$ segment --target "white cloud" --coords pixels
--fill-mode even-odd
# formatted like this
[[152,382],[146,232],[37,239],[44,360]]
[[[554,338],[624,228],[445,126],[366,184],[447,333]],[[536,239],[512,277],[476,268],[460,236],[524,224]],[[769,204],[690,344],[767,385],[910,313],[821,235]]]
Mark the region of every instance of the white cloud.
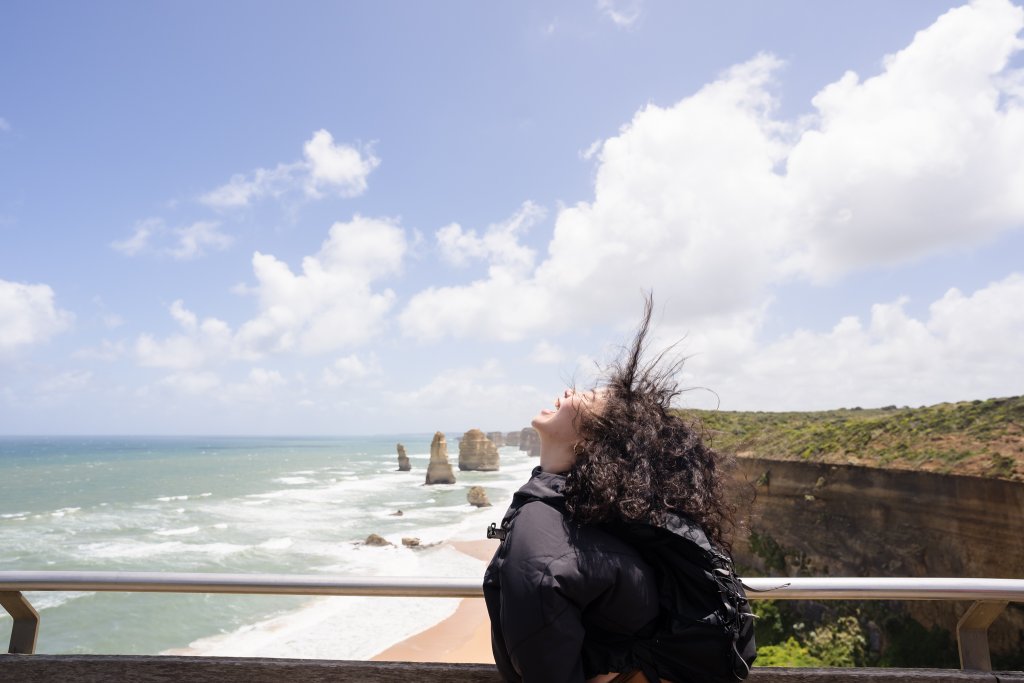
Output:
[[118,341],[114,342],[104,339],[99,346],[80,349],[73,352],[72,357],[78,359],[93,360],[97,360],[105,362],[111,362],[123,356],[126,351],[126,346],[124,341]]
[[[464,285],[427,289],[413,296],[399,317],[405,335],[428,339],[448,335],[516,340],[541,331],[548,335],[574,326],[609,322],[634,316],[640,289],[652,289],[671,306],[672,322],[685,321],[693,328],[714,327],[718,318],[759,311],[777,283],[794,279],[826,280],[860,268],[906,261],[985,240],[1024,224],[1024,101],[1019,95],[1020,74],[1008,68],[1009,57],[1020,50],[1024,11],[1005,0],[980,0],[944,14],[902,51],[886,58],[882,73],[864,81],[849,73],[813,98],[814,115],[792,120],[778,118],[772,89],[781,61],[765,54],[728,70],[717,80],[671,107],[646,106],[615,136],[598,145],[594,198],[560,210],[545,258],[533,268],[499,272]],[[451,228],[445,237],[459,254],[472,252],[481,239]]]
[[277,371],[254,366],[243,381],[227,382],[219,375],[210,371],[187,371],[175,372],[160,379],[155,385],[159,388],[169,390],[174,393],[200,399],[207,403],[216,403],[229,406],[264,403],[276,398],[281,388],[287,385],[287,380]]
[[377,356],[371,355],[365,362],[355,354],[337,358],[332,365],[324,369],[321,378],[325,385],[334,387],[354,383],[381,374],[381,368]]
[[91,382],[93,375],[92,371],[80,370],[74,370],[57,374],[42,381],[36,388],[36,393],[48,397],[60,397],[79,392]]
[[275,399],[281,388],[288,384],[280,372],[259,367],[251,368],[245,381],[228,385],[217,397],[228,403],[260,403]]
[[146,333],[137,338],[135,349],[139,363],[144,366],[180,369],[195,369],[212,362],[257,359],[269,353],[292,352],[303,354],[316,354],[365,343],[380,331],[395,299],[392,289],[374,289],[375,282],[399,272],[407,246],[404,231],[394,222],[384,219],[365,218],[357,215],[350,222],[335,222],[317,254],[302,259],[301,271],[296,273],[285,263],[272,255],[255,252],[252,261],[256,284],[244,290],[257,296],[260,312],[234,330],[224,321],[211,317],[201,319],[179,300],[172,303],[168,310],[182,331],[163,340]]
[[294,163],[290,164],[280,164],[273,169],[258,168],[249,174],[234,174],[229,182],[200,197],[201,202],[212,207],[224,209],[247,206],[252,200],[268,196],[277,199],[296,185],[295,177],[300,174],[303,168],[303,163]]
[[301,273],[293,273],[289,266],[271,255],[254,254],[253,263],[261,309],[259,316],[243,324],[237,335],[242,346],[256,353],[293,350],[309,353],[320,353],[363,343],[378,332],[395,299],[392,289],[373,290],[374,281],[399,272],[407,245],[403,230],[391,221],[357,216],[347,223],[334,223],[318,254],[303,258]]
[[618,26],[625,28],[631,27],[641,16],[642,9],[640,0],[598,0],[597,5],[598,9],[608,18]]
[[197,316],[186,308],[181,300],[177,300],[168,308],[171,315],[179,324],[184,332],[169,337],[163,340],[158,340],[149,334],[141,334],[136,341],[135,352],[140,365],[148,367],[160,367],[185,370],[199,367],[212,360],[230,357],[234,350],[234,342],[230,328],[225,322],[215,318],[209,317],[200,322]]
[[488,226],[482,236],[474,230],[463,230],[459,224],[453,223],[440,229],[435,236],[444,260],[451,265],[463,266],[472,260],[484,259],[490,263],[490,277],[499,279],[521,276],[528,273],[534,264],[535,254],[533,250],[521,244],[519,240],[528,230],[542,220],[546,213],[542,207],[530,201],[526,201],[515,214],[505,221]]
[[315,132],[312,138],[303,145],[309,174],[306,184],[307,196],[320,197],[325,188],[332,189],[343,197],[358,196],[367,190],[367,175],[381,163],[369,150],[361,150],[342,144],[335,144],[333,137],[328,131],[322,129]]
[[22,347],[40,343],[65,330],[71,325],[73,318],[72,314],[57,307],[54,300],[55,296],[52,288],[44,284],[24,284],[0,279],[0,354]]
[[[1017,273],[968,295],[954,288],[929,306],[927,318],[917,319],[905,313],[906,298],[873,306],[867,322],[855,316],[844,317],[826,332],[797,331],[761,348],[755,341],[756,323],[691,340],[687,346],[699,352],[688,361],[687,372],[722,395],[724,409],[798,410],[843,407],[878,407],[889,404],[922,405],[946,401],[1020,394],[1024,388],[1024,358],[1019,341],[1024,338],[1024,275]],[[708,403],[708,395],[694,397],[698,403]]]
[[112,313],[108,313],[101,316],[101,321],[106,328],[111,329],[115,329],[124,325],[125,322],[122,316]]
[[556,364],[562,362],[566,357],[564,351],[557,346],[552,344],[546,340],[540,340],[534,347],[530,353],[529,358],[532,362],[540,364]]
[[214,373],[210,372],[185,372],[172,373],[158,381],[157,386],[170,389],[174,392],[192,396],[212,397],[211,392],[221,387],[221,378]]
[[204,254],[206,249],[223,250],[230,246],[233,241],[232,237],[218,230],[219,222],[200,221],[188,226],[174,229],[174,233],[178,241],[177,246],[167,249],[167,253],[178,260],[188,260],[193,259]]
[[503,368],[493,358],[478,366],[447,369],[437,375],[423,386],[403,392],[387,392],[384,397],[398,410],[411,410],[412,428],[423,429],[440,429],[449,425],[462,428],[475,427],[486,430],[520,428],[527,425],[540,408],[548,406],[553,398],[532,386],[507,382]]
[[138,222],[132,235],[124,240],[111,242],[110,246],[117,251],[127,256],[134,256],[146,250],[149,246],[150,239],[157,233],[163,231],[164,228],[162,220],[157,218],[150,218],[145,220]]
[[788,178],[793,198],[807,216],[792,228],[793,237],[807,243],[799,266],[815,277],[825,277],[864,265],[899,262],[953,245],[974,244],[1007,228],[1020,226],[1024,214],[1024,154],[1024,101],[1004,88],[1021,74],[1007,68],[1009,58],[1024,46],[1018,35],[1024,23],[1024,10],[1004,0],[981,0],[945,13],[931,27],[918,33],[909,47],[886,58],[883,74],[862,81],[851,71],[819,92],[812,101],[818,114],[815,127],[803,134],[788,156]]
[[360,149],[346,144],[336,144],[330,132],[320,129],[303,146],[304,160],[279,164],[271,169],[258,168],[248,174],[236,174],[224,185],[199,197],[202,203],[218,209],[229,209],[247,206],[252,202],[266,197],[279,198],[291,192],[300,191],[309,198],[320,198],[329,192],[344,197],[358,196],[367,190],[367,176],[379,165],[380,161],[368,148]]
[[[224,250],[232,244],[233,238],[219,230],[220,223],[213,221],[198,221],[190,225],[168,229],[161,218],[149,218],[136,224],[134,233],[124,240],[112,242],[110,246],[126,256],[132,257],[144,252],[154,250],[180,260],[190,260],[202,256],[209,250]],[[153,246],[159,240],[164,246]]]

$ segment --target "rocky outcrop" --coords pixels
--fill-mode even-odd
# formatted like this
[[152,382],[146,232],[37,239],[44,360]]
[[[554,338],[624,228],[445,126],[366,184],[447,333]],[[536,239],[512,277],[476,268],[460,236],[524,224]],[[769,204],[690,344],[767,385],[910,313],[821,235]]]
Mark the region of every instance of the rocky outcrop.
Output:
[[499,469],[499,454],[496,446],[478,429],[471,429],[464,434],[459,444],[459,460],[458,465],[460,470],[495,471]]
[[384,538],[378,534],[372,533],[367,538],[364,543],[369,546],[392,546],[393,544],[388,541]]
[[419,538],[413,537],[404,537],[401,539],[403,546],[408,547],[419,547],[421,543]]
[[478,507],[487,507],[491,506],[484,488],[480,486],[473,486],[468,490],[467,497],[467,501],[472,505]]
[[398,466],[398,471],[411,471],[411,465],[404,446],[403,444],[399,443],[397,444]]
[[486,432],[486,437],[498,448],[502,447],[506,445],[505,440],[504,433],[499,431]]
[[[735,541],[733,551],[736,562],[752,575],[959,577],[1019,578],[1024,559],[1024,484],[997,479],[853,466],[740,457],[740,475],[756,487],[756,498],[749,520],[750,538]],[[907,613],[925,626],[953,631],[965,606],[943,601],[914,601],[905,603]],[[988,633],[993,652],[1017,652],[1024,627],[1024,610],[1007,609]]]
[[527,452],[529,456],[539,457],[540,453],[540,442],[539,435],[533,427],[528,427],[521,430],[518,443],[519,450]]
[[514,432],[510,432],[505,435],[505,445],[512,447],[519,447],[520,434],[519,430]]
[[456,481],[452,468],[448,461],[446,439],[442,432],[436,432],[431,443],[430,458],[427,470],[425,484],[429,485],[440,484],[452,484]]

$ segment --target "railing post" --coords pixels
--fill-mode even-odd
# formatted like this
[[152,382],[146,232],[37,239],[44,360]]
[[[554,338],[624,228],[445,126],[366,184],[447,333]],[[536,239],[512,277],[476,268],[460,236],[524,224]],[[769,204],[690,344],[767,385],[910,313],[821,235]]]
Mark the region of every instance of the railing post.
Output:
[[8,653],[13,654],[34,654],[38,633],[39,617],[36,611],[19,591],[0,591],[0,604],[13,617],[13,622]]
[[978,601],[973,603],[957,624],[957,636],[961,665],[962,669],[969,670],[992,671],[991,659],[987,635],[988,628],[992,623],[1002,612],[1009,602],[1003,601]]

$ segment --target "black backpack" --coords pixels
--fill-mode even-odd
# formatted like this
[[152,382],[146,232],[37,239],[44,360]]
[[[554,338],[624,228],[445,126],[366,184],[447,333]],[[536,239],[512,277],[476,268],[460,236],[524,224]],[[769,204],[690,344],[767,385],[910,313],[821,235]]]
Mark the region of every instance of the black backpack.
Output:
[[730,557],[712,545],[699,525],[677,516],[669,515],[664,526],[641,524],[624,524],[605,527],[609,532],[633,546],[656,572],[662,608],[656,622],[634,638],[631,647],[635,659],[651,683],[657,683],[660,678],[683,682],[732,683],[746,679],[756,655],[754,635],[754,618],[742,584],[736,574]]
[[[587,640],[597,646],[606,645],[631,651],[635,662],[651,683],[664,679],[681,683],[732,683],[746,679],[756,655],[754,620],[742,583],[735,573],[731,558],[713,546],[700,526],[676,515],[668,515],[664,527],[641,524],[619,524],[602,526],[605,530],[634,547],[656,573],[661,604],[659,616],[641,632],[632,636],[608,633],[592,628],[587,628]],[[517,495],[500,528],[491,525],[487,537],[502,539],[521,507],[532,501],[548,502],[538,498]]]

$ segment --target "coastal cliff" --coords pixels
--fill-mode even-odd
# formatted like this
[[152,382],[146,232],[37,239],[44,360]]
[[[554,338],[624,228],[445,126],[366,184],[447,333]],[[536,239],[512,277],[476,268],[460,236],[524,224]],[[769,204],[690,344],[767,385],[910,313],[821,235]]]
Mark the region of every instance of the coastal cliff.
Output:
[[[739,461],[740,477],[756,487],[756,498],[748,518],[750,538],[734,546],[735,561],[754,575],[964,577],[1019,578],[1024,567],[1024,484],[1015,481],[837,464],[741,457]],[[1024,631],[1024,609],[1012,604],[990,629],[993,652],[1011,652],[1020,650]],[[923,625],[952,631],[967,605],[944,602],[907,602],[906,612]]]

